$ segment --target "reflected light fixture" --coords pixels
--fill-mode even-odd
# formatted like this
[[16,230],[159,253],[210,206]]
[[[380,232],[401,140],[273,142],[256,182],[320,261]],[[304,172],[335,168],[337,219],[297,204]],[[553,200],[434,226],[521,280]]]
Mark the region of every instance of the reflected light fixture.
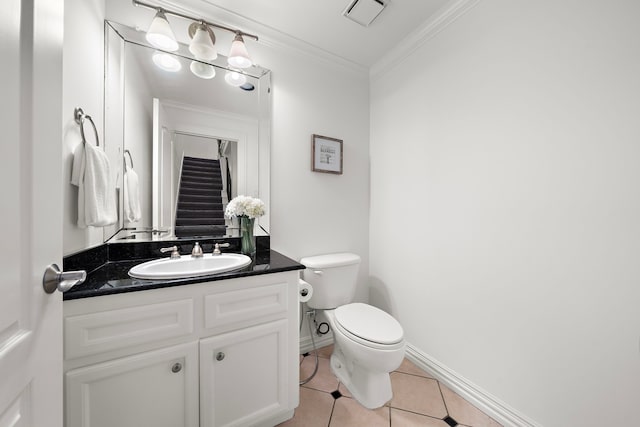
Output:
[[210,79],[215,77],[216,73],[215,68],[211,65],[207,64],[197,61],[192,61],[190,65],[190,69],[193,74],[198,77],[204,79]]
[[215,45],[215,36],[212,30],[203,22],[194,22],[189,26],[188,33],[192,40],[189,45],[189,50],[197,59],[206,60],[212,60],[216,59],[218,55]]
[[163,52],[156,51],[152,57],[153,62],[160,68],[166,71],[172,72],[176,72],[181,70],[182,66],[179,60],[172,55],[167,53]]
[[147,32],[146,37],[147,41],[156,48],[168,51],[176,51],[179,47],[174,34],[162,9],[159,9],[156,14]]
[[229,85],[238,87],[243,85],[245,84],[247,80],[245,75],[240,73],[236,71],[228,71],[225,75],[225,80]]
[[252,62],[250,58],[243,39],[242,35],[238,32],[236,32],[228,57],[228,64],[233,67],[240,68],[247,68],[251,66]]

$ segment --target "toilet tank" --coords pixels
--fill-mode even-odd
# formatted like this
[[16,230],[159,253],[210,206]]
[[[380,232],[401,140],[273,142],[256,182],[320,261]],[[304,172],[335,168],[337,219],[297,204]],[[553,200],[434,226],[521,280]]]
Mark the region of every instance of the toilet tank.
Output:
[[355,293],[360,259],[358,255],[350,253],[336,253],[302,258],[299,262],[307,268],[303,272],[303,279],[311,285],[313,289],[312,298],[306,303],[310,308],[319,309],[332,309],[352,302]]

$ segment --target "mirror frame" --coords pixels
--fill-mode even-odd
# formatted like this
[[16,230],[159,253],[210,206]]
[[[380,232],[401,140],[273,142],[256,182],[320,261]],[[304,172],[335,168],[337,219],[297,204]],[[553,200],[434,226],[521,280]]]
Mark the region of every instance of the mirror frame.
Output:
[[[143,32],[112,21],[104,20],[105,67],[104,80],[104,128],[105,152],[115,167],[114,176],[117,176],[117,187],[124,189],[124,179],[125,163],[129,161],[125,156],[125,131],[126,127],[125,106],[125,84],[126,72],[125,54],[128,46],[133,45],[158,51],[146,41]],[[256,120],[257,126],[257,141],[255,145],[255,153],[244,144],[243,148],[248,156],[243,160],[246,164],[250,155],[256,155],[254,163],[257,170],[251,171],[255,179],[247,187],[247,195],[260,198],[267,207],[265,215],[256,220],[256,235],[268,235],[270,227],[270,147],[272,114],[271,95],[271,71],[255,65],[240,72],[257,79],[258,102]],[[172,232],[170,236],[163,236],[156,232],[158,228],[153,218],[157,216],[153,210],[147,214],[152,220],[151,227],[138,227],[124,226],[123,191],[117,193],[118,219],[116,225],[103,228],[103,238],[105,243],[120,243],[176,239]],[[166,52],[179,58],[190,61],[196,60],[184,44],[180,44],[179,50],[175,52]],[[218,55],[218,59],[211,61],[199,61],[211,65],[224,72],[230,70],[223,55]],[[183,100],[164,99],[167,104],[180,105],[185,109],[192,108],[196,111],[206,111],[207,107],[185,104]],[[152,159],[151,187],[157,187],[154,176],[158,175],[154,159]],[[234,227],[228,229],[226,235],[220,237],[234,237]],[[157,147],[149,147],[153,158]],[[241,117],[235,113],[229,113],[230,117]],[[249,121],[253,121],[255,117],[244,116]],[[151,200],[150,206],[157,204],[157,200]],[[175,129],[175,131],[191,131],[188,129]],[[244,164],[245,174],[250,166]],[[150,198],[154,196],[155,191],[151,191]]]

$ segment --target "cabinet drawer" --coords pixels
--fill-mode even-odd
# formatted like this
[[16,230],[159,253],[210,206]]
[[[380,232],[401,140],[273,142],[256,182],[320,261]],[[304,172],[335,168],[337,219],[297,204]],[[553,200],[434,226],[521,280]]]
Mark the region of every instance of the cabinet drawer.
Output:
[[127,347],[159,341],[192,333],[193,329],[194,311],[192,298],[164,303],[146,305],[66,317],[65,322],[65,359],[69,359],[102,353]]
[[278,283],[270,285],[251,288],[216,294],[206,295],[204,301],[204,322],[207,329],[222,327],[233,323],[250,324],[257,319],[281,313],[285,317],[287,312],[287,283]]

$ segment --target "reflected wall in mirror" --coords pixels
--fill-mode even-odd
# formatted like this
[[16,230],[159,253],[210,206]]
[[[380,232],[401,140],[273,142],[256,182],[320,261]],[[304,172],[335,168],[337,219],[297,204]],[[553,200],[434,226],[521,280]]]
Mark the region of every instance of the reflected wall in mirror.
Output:
[[[118,224],[105,228],[105,241],[131,241],[207,237],[238,236],[237,224],[225,219],[222,214],[228,201],[240,194],[261,198],[265,203],[268,211],[257,221],[256,234],[266,234],[269,230],[269,166],[271,111],[269,70],[254,66],[237,74],[227,68],[226,59],[221,55],[213,62],[197,61],[183,44],[175,53],[160,52],[147,44],[143,33],[113,22],[105,22],[105,147],[113,166],[117,170],[118,206]],[[241,86],[231,86],[228,81],[238,77],[246,82]]]

